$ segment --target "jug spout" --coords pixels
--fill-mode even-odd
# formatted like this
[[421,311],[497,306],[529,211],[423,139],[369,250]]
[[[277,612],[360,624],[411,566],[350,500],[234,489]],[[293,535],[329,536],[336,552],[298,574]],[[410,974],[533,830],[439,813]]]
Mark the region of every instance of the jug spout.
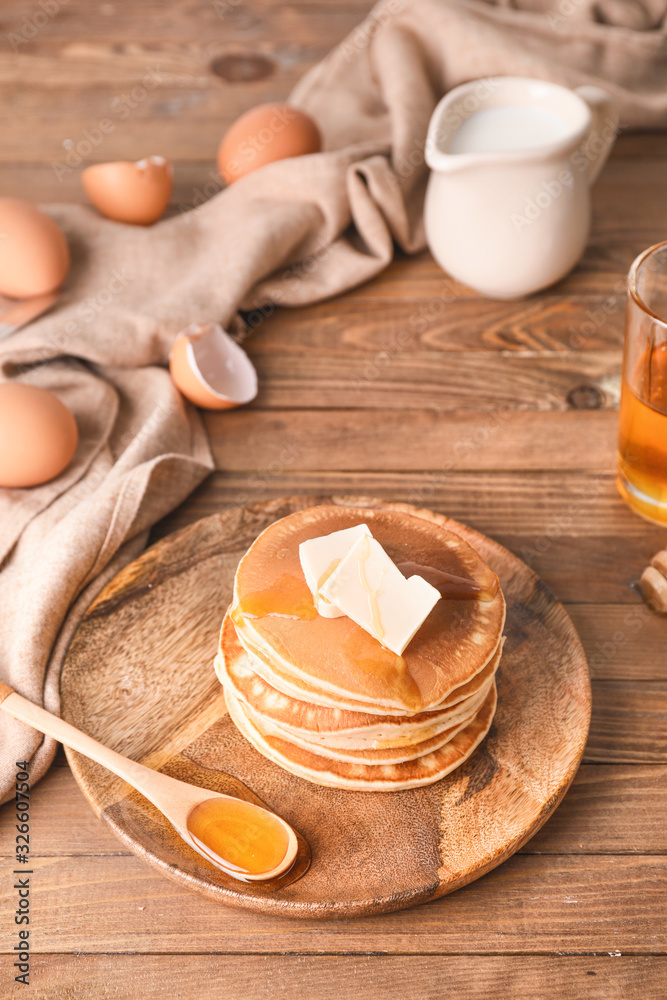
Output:
[[482,80],[466,86],[472,88],[463,101],[457,96],[461,88],[452,91],[441,100],[434,111],[430,122],[425,145],[425,160],[428,167],[435,172],[455,172],[483,158],[482,154],[470,152],[464,155],[454,153],[450,151],[450,144],[457,131],[466,119],[484,107],[496,88],[494,79]]

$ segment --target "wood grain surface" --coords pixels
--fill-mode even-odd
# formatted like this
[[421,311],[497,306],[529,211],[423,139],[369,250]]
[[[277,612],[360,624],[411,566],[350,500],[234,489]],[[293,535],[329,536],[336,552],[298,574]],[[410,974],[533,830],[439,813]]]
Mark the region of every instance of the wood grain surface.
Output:
[[[33,792],[31,836],[35,863],[33,984],[18,995],[39,1000],[170,998],[329,1000],[343,995],[368,1000],[443,1000],[453,995],[471,1000],[630,1000],[667,996],[667,950],[664,939],[667,842],[667,740],[661,711],[667,677],[667,623],[643,610],[632,584],[666,536],[628,511],[614,491],[615,400],[620,372],[627,270],[636,254],[667,234],[667,135],[622,133],[593,191],[593,225],[587,250],[576,269],[556,286],[521,302],[488,302],[448,279],[426,253],[397,259],[379,278],[334,302],[250,319],[254,329],[244,344],[268,381],[255,409],[233,426],[246,436],[239,444],[225,418],[208,421],[220,469],[154,532],[155,539],[220,510],[292,494],[362,494],[425,505],[470,524],[522,556],[565,604],[584,643],[593,678],[593,717],[586,758],[568,795],[542,830],[504,866],[451,896],[396,914],[328,923],[284,920],[221,907],[151,872],[98,821],[75,782],[63,755]],[[165,153],[175,161],[174,212],[219,189],[213,154],[226,124],[258,101],[284,98],[299,75],[363,19],[371,0],[277,0],[63,3],[45,21],[33,0],[5,0],[0,10],[0,193],[46,201],[84,201],[78,167],[57,176],[53,164],[103,117],[116,126],[89,161]],[[16,999],[12,975],[14,937],[11,850],[15,834],[12,808],[0,809],[0,997]],[[156,64],[165,79],[121,119],[125,97]],[[373,407],[349,384],[341,359],[357,374],[366,364]],[[513,417],[490,442],[488,419],[498,405]],[[434,366],[423,390],[402,380],[423,374],[426,360]],[[400,406],[390,430],[383,438],[380,420]],[[311,447],[311,413],[320,436],[318,450]],[[306,410],[293,389],[298,384],[309,396]],[[312,354],[312,383],[302,375]],[[539,419],[544,448],[532,427]]]
[[[241,735],[226,714],[212,666],[223,612],[231,600],[236,564],[257,535],[279,517],[330,499],[308,497],[269,501],[211,516],[161,540],[117,576],[92,604],[71,643],[61,674],[61,711],[64,718],[114,750],[160,768],[164,773],[221,791],[229,791],[229,775],[241,781],[306,837],[313,853],[313,866],[301,880],[269,893],[264,885],[236,883],[222,876],[179,840],[166,820],[140,796],[95,763],[67,749],[73,772],[89,801],[125,845],[163,873],[217,901],[280,916],[329,919],[389,912],[436,898],[469,883],[511,856],[548,819],[571,783],[584,750],[590,720],[589,666],[568,615],[532,570],[498,544],[464,526],[419,508],[409,508],[417,516],[434,517],[471,543],[499,576],[507,604],[503,658],[497,675],[498,707],[490,733],[470,759],[442,780],[425,788],[384,794],[324,788],[300,779],[263,758]],[[394,509],[390,502],[337,498],[338,505]]]

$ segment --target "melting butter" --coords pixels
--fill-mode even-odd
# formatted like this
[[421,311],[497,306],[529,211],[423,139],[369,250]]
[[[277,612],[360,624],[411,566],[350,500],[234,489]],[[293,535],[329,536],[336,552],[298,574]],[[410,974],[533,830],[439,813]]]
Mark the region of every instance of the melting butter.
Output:
[[406,579],[376,539],[364,533],[354,544],[320,591],[322,596],[395,654],[401,654],[440,598],[440,592],[418,574]]

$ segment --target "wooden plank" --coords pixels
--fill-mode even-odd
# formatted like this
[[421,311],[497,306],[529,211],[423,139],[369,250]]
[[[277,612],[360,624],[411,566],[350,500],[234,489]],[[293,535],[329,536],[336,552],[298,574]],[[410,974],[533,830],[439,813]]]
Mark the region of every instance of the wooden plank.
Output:
[[667,681],[647,681],[638,683],[633,680],[593,681],[593,711],[589,736],[584,758],[587,762],[598,761],[606,763],[667,762]]
[[[656,231],[660,226],[664,230],[667,219],[667,203],[664,198],[665,174],[664,165],[660,159],[648,159],[630,160],[612,158],[606,165],[598,183],[593,189],[592,196],[595,230],[599,235],[607,232],[610,227],[614,229],[624,228],[631,232],[640,220],[656,224]],[[633,189],[633,197],[628,199],[628,189]]]
[[[159,95],[146,96],[143,104],[132,109],[127,119],[123,117],[125,95],[142,86],[140,82],[124,81],[93,99],[70,101],[70,91],[64,89],[55,97],[53,107],[40,113],[37,103],[30,109],[27,94],[14,102],[23,127],[20,134],[15,127],[9,131],[9,119],[0,116],[7,138],[0,157],[13,162],[48,162],[57,179],[92,162],[125,159],[136,160],[156,152],[169,158],[213,161],[222,136],[231,123],[247,108],[254,105],[284,99],[310,64],[295,66],[280,84],[270,80],[244,86],[244,101],[234,98],[225,105],[211,100],[206,91],[183,94],[182,88],[161,88]],[[39,73],[42,69],[38,65],[25,69],[29,73]],[[66,116],[57,111],[72,104]],[[195,105],[199,106],[199,117],[191,111]],[[106,132],[101,132],[99,123],[105,123]],[[198,72],[204,74],[207,68],[203,64]],[[204,118],[202,105],[207,113]]]
[[[584,764],[580,769],[562,804],[544,827],[522,849],[522,854],[667,854],[667,765],[614,765]],[[98,820],[79,789],[68,766],[54,766],[33,789],[31,795],[31,833],[34,858],[75,856],[129,855],[129,851],[110,832],[105,824]],[[12,805],[0,809],[0,857],[9,858],[14,826]],[[609,822],[599,823],[602,813],[609,818]]]
[[[467,297],[462,287],[452,287],[443,272],[431,278],[435,286],[439,280],[441,291],[432,296],[413,290],[413,297],[408,297],[409,285],[391,282],[392,275],[411,265],[414,275],[424,270],[424,254],[413,260],[401,258],[390,265],[389,273],[358,289],[351,295],[302,309],[278,309],[265,320],[260,309],[249,314],[253,334],[244,344],[256,360],[267,354],[278,354],[291,362],[307,351],[302,365],[314,356],[344,352],[352,361],[360,357],[365,364],[374,363],[381,374],[405,353],[446,351],[451,363],[451,352],[489,352],[498,361],[498,352],[513,352],[525,359],[556,351],[562,363],[577,364],[572,352],[616,352],[623,344],[625,305],[625,291],[616,291],[606,295],[586,288],[558,295],[546,294],[538,298],[511,302]],[[596,282],[610,281],[606,275],[591,272]]]
[[612,153],[613,159],[619,159],[623,157],[644,159],[651,158],[661,158],[667,156],[667,135],[663,132],[637,132],[625,131],[618,136]]
[[472,411],[453,411],[445,413],[423,410],[397,411],[387,408],[372,410],[324,410],[310,412],[306,419],[299,410],[254,411],[242,410],[203,414],[218,469],[253,472],[271,476],[284,470],[335,471],[403,471],[430,470],[446,476],[451,470],[577,470],[606,471],[614,467],[617,415],[612,411],[573,411],[561,412],[500,410],[483,413]]
[[[261,955],[249,960],[243,956],[215,955],[38,955],[31,965],[31,987],[21,990],[21,996],[38,997],[44,983],[49,983],[48,1000],[114,996],[115,1000],[126,1000],[204,996],[211,1000],[273,1000],[278,995],[285,1000],[338,1000],[343,995],[365,1000],[436,1000],[459,995],[467,1000],[496,1000],[500,997],[515,1000],[534,1000],[547,982],[549,1000],[642,1000],[667,994],[667,959],[655,956],[639,957],[619,956],[615,953],[585,957],[505,956],[427,956],[335,955],[323,956]],[[6,982],[9,959],[0,960],[0,974]]]
[[567,608],[584,644],[592,676],[597,679],[644,681],[664,680],[667,675],[667,623],[663,617],[653,612],[644,605],[638,603],[630,605],[569,604]]
[[[130,853],[96,816],[76,783],[63,753],[64,766],[53,766],[39,783],[32,787],[30,799],[31,853],[33,857],[123,854]],[[0,810],[0,856],[10,857],[15,834],[14,826],[15,822],[13,806],[11,802]]]
[[349,351],[256,352],[254,342],[247,345],[258,371],[260,392],[251,409],[381,409],[390,407],[394,410],[430,408],[439,412],[504,409],[570,410],[574,408],[617,409],[620,390],[621,356],[619,351],[575,353],[543,357],[415,350],[399,339],[387,351],[356,353]]
[[563,602],[583,604],[607,603],[627,606],[628,614],[637,609],[637,621],[631,613],[626,623],[618,625],[626,636],[626,642],[641,631],[641,623],[646,617],[640,609],[641,603],[635,588],[642,571],[655,553],[665,546],[664,528],[657,526],[647,526],[641,537],[606,536],[574,537],[564,535],[559,537],[541,536],[526,537],[522,535],[495,533],[494,537],[530,565]]
[[[619,227],[599,234],[594,223],[584,256],[570,274],[546,291],[525,299],[502,302],[484,299],[449,277],[426,252],[407,258],[399,252],[389,268],[367,285],[346,294],[346,300],[373,297],[378,308],[387,300],[420,298],[432,305],[422,310],[426,320],[443,315],[450,302],[460,298],[477,301],[477,307],[493,316],[494,310],[513,309],[539,327],[543,310],[548,310],[550,295],[560,296],[561,305],[565,296],[598,295],[605,299],[612,298],[620,304],[625,296],[628,270],[635,256],[656,239],[656,228],[652,223],[650,213],[646,211],[638,216],[635,228]],[[605,329],[605,318],[594,316],[596,328]],[[587,325],[582,333],[594,334]],[[471,326],[476,326],[471,307]]]
[[[74,168],[68,171],[61,169],[56,172],[52,164],[48,163],[0,163],[0,184],[4,196],[27,197],[38,203],[72,203],[87,204],[88,200],[81,183],[81,168]],[[193,161],[173,160],[174,182],[171,208],[167,214],[176,215],[192,208],[218,193],[223,187],[214,159],[215,149],[211,148],[209,159]]]
[[[405,912],[341,921],[288,920],[227,908],[180,887],[132,857],[121,856],[36,859],[32,870],[33,904],[40,921],[34,953],[129,951],[161,954],[180,952],[248,954],[295,952],[307,954],[323,953],[492,954],[511,952],[526,954],[612,952],[635,955],[667,953],[667,933],[664,920],[667,858],[652,856],[516,856],[492,873],[452,895]],[[15,902],[10,871],[3,862],[0,894],[2,927],[8,927]],[[3,952],[10,950],[9,942],[3,942]]]
[[621,765],[583,764],[562,803],[542,829],[522,849],[522,854],[649,854],[667,854],[667,765]]
[[[281,453],[276,451],[274,466],[252,473],[218,473],[153,531],[154,540],[201,517],[216,513],[221,507],[255,503],[281,496],[306,495],[316,504],[320,495],[375,496],[414,503],[450,515],[496,538],[534,568],[562,601],[583,605],[616,604],[619,617],[612,632],[622,632],[614,642],[615,652],[600,659],[598,644],[609,643],[610,614],[592,629],[589,651],[595,659],[594,670],[602,676],[621,676],[628,666],[639,677],[664,677],[664,656],[660,655],[664,638],[661,619],[644,610],[634,586],[653,555],[665,545],[664,528],[647,524],[631,512],[616,494],[613,475],[539,473],[455,473],[450,471],[403,474],[311,473],[280,470]],[[641,641],[647,643],[644,659],[628,662]],[[287,445],[282,453],[284,465],[300,455]]]
[[[295,35],[302,33],[309,42],[312,38],[326,45],[328,20],[343,12],[357,25],[372,6],[371,0],[301,0],[288,6],[278,0],[220,0],[217,6],[206,0],[191,0],[166,6],[158,0],[148,0],[140,5],[124,0],[93,8],[83,0],[65,0],[46,23],[37,18],[37,32],[28,40],[34,44],[66,44],[72,48],[95,42],[99,44],[117,42],[149,45],[154,42],[201,43],[203,37],[228,42],[240,40],[252,43],[268,35],[277,18],[290,18]],[[30,0],[3,0],[1,28],[4,36],[13,32],[20,33],[26,22],[34,18],[36,7]],[[27,46],[19,45],[15,51],[10,38],[5,44],[10,51],[23,52]]]
[[[143,30],[134,35],[121,17],[97,19],[98,30],[79,38],[51,36],[49,29],[66,24],[58,16],[26,42],[21,41],[35,15],[7,24],[7,46],[0,64],[0,82],[4,95],[0,113],[3,124],[2,159],[41,162],[64,158],[63,142],[68,140],[86,160],[145,156],[148,148],[170,157],[204,159],[214,152],[226,127],[243,111],[256,104],[285,98],[304,73],[359,24],[370,5],[336,5],[309,8],[298,5],[273,5],[258,17],[246,9],[221,20],[213,3],[206,3],[190,18],[179,18],[191,26],[177,38],[162,39],[155,27],[164,20],[161,12],[143,19]],[[113,125],[96,141],[89,140],[104,119]]]
[[425,472],[391,472],[293,471],[287,468],[263,475],[247,472],[218,471],[212,474],[201,488],[156,527],[153,537],[160,537],[199,518],[216,513],[222,507],[299,494],[315,497],[322,495],[375,496],[385,499],[417,503],[462,521],[487,534],[545,536],[553,541],[565,536],[582,537],[622,535],[636,539],[644,538],[648,530],[646,522],[632,513],[616,492],[613,472],[561,472],[542,471],[467,472],[447,471],[441,475]]

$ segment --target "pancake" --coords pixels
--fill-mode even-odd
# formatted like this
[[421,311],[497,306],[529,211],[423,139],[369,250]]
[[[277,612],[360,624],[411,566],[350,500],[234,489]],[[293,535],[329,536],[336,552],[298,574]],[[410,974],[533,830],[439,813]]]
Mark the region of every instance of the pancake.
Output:
[[439,600],[401,657],[389,652],[347,616],[332,619],[318,616],[299,562],[298,547],[302,541],[364,522],[395,563],[409,561],[488,586],[491,571],[474,549],[459,536],[426,519],[405,512],[334,506],[321,506],[297,512],[272,524],[259,536],[242,559],[236,574],[232,614],[241,643],[263,663],[262,676],[275,688],[284,689],[286,677],[297,690],[285,692],[298,698],[298,689],[315,692],[334,707],[366,705],[368,711],[383,714],[416,714],[441,705],[451,693],[469,682],[490,663],[499,646],[505,615],[505,601],[499,588],[493,600]]
[[[330,692],[322,692],[304,679],[291,676],[271,663],[269,656],[264,653],[260,654],[236,627],[228,614],[223,622],[221,638],[221,650],[224,646],[227,633],[232,633],[245,649],[254,671],[273,687],[291,697],[318,705],[355,711],[383,715],[394,715],[398,717],[421,714],[422,710],[418,709],[410,713],[391,706],[377,706],[348,697],[337,697]],[[500,642],[491,660],[467,682],[449,692],[443,700],[428,711],[449,707],[479,691],[488,684],[495,671],[495,659],[501,647]]]
[[231,621],[227,619],[222,636],[222,649],[215,662],[216,672],[222,684],[266,722],[280,727],[285,738],[331,748],[352,749],[410,746],[418,742],[434,737],[472,715],[481,706],[493,681],[493,674],[500,660],[501,650],[497,652],[489,665],[488,677],[480,689],[452,705],[411,716],[380,715],[322,706],[292,697],[276,689],[254,670],[254,664],[240,644]]
[[395,791],[428,785],[440,779],[460,765],[470,756],[485,737],[491,725],[496,706],[495,682],[482,707],[470,723],[440,748],[415,759],[393,764],[370,765],[359,762],[331,760],[272,735],[265,735],[251,722],[242,703],[229,691],[226,696],[230,716],[240,731],[259,752],[280,767],[316,784],[353,790],[380,791]]
[[343,761],[358,762],[370,766],[400,763],[418,758],[437,750],[452,739],[474,719],[476,711],[471,712],[467,717],[460,719],[449,728],[444,728],[438,733],[421,740],[415,741],[409,745],[402,743],[393,746],[353,748],[330,747],[306,740],[300,735],[295,735],[255,712],[249,704],[236,699],[251,724],[265,737],[274,737],[333,761]]

